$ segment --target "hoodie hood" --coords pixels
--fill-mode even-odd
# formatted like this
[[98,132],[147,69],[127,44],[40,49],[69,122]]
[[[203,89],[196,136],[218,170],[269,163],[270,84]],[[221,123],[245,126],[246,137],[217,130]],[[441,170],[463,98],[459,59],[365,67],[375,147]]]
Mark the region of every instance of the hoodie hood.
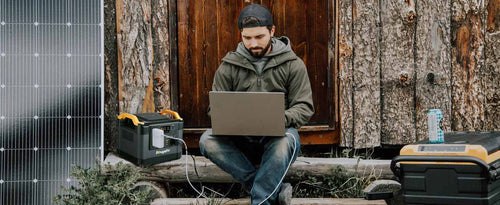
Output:
[[268,63],[271,58],[278,56],[285,53],[292,52],[293,53],[290,43],[290,41],[287,36],[283,36],[281,37],[272,37],[271,40],[271,49],[270,53],[266,55],[261,58],[257,58],[253,57],[251,53],[247,50],[242,42],[239,43],[236,52],[245,58],[251,63],[253,67],[259,74],[263,72],[264,69]]

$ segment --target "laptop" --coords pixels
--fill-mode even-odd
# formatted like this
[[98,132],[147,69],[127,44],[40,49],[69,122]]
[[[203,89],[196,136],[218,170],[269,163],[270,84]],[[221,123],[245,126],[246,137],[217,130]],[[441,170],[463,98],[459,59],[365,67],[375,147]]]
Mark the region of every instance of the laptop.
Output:
[[280,92],[239,92],[217,91],[210,91],[209,95],[212,130],[214,135],[271,136],[285,136],[285,120],[284,93]]

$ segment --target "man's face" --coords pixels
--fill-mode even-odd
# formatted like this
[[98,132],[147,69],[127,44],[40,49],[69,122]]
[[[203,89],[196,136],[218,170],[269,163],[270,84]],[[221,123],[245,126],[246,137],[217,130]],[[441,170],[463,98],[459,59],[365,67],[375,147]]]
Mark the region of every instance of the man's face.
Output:
[[247,50],[249,50],[252,55],[257,58],[258,58],[262,57],[270,52],[271,38],[274,34],[275,26],[274,28],[274,25],[270,32],[266,25],[261,27],[243,28],[241,32],[243,42]]

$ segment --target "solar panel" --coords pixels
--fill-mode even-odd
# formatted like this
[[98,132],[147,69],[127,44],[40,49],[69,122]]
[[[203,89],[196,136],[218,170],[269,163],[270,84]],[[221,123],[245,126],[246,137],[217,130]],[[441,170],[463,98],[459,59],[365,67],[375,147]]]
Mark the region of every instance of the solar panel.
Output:
[[60,187],[69,187],[78,183],[70,177],[71,165],[75,164],[86,168],[94,166],[96,161],[103,158],[103,48],[103,0],[0,0],[0,204],[51,204],[54,196],[62,193]]

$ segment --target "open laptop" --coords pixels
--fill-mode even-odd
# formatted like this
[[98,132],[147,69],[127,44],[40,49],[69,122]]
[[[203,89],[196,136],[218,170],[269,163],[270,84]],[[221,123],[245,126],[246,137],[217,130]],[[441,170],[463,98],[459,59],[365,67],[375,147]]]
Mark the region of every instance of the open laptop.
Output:
[[285,120],[284,93],[278,92],[238,92],[216,91],[211,91],[209,94],[212,129],[214,135],[232,135],[255,136],[285,136]]

